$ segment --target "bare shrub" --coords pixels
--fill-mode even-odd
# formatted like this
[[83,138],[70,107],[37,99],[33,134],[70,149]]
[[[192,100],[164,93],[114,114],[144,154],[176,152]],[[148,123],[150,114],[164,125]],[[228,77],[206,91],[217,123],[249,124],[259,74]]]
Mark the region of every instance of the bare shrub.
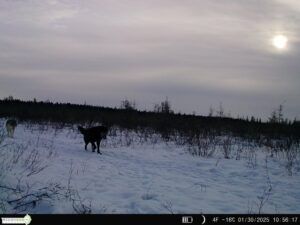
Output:
[[292,148],[292,149],[286,152],[286,161],[287,159],[286,165],[286,169],[287,169],[290,176],[294,175],[293,174],[293,170],[294,166],[297,156],[298,155],[297,150],[296,148]]
[[262,210],[267,201],[268,201],[271,194],[272,188],[272,186],[269,174],[268,163],[268,159],[266,156],[265,161],[265,165],[267,180],[267,184],[263,191],[262,195],[258,196],[258,204],[257,202],[258,208],[258,214],[261,214],[262,212]]
[[28,146],[13,144],[11,145],[0,146],[0,151],[2,160],[0,170],[1,179],[0,180],[0,189],[1,209],[6,211],[17,213],[23,212],[36,207],[39,202],[49,199],[53,199],[60,188],[59,184],[49,183],[44,186],[39,186],[37,187],[26,178],[29,176],[40,173],[44,167],[44,165],[39,156],[34,150],[30,152]]
[[246,157],[247,166],[251,168],[256,168],[257,164],[257,156],[256,152],[254,148],[248,148],[246,152],[245,158]]
[[285,164],[285,168],[287,169],[289,175],[292,176],[293,172],[299,153],[300,146],[299,145],[299,141],[294,139],[291,137],[282,137],[281,139],[277,139],[275,140],[269,139],[265,144],[265,145],[271,153],[270,156],[273,157],[277,157],[278,159],[282,159],[286,160]]
[[53,152],[53,150],[46,146],[34,147],[41,144],[40,140],[35,140],[35,142],[29,140],[27,144],[8,143],[2,142],[0,146],[0,209],[2,212],[17,213],[27,211],[36,207],[38,203],[53,199],[61,188],[58,184],[52,183],[43,184],[46,186],[32,182],[29,177],[39,174],[47,167],[49,160],[54,154],[48,152]]
[[4,129],[1,129],[0,127],[0,145],[2,143],[5,138],[5,133]]
[[15,187],[6,186],[0,185],[0,189],[9,193],[9,198],[6,199],[6,201],[10,206],[15,213],[18,213],[23,212],[36,207],[40,202],[53,199],[58,195],[60,190],[62,189],[60,185],[56,183],[51,183],[44,187],[36,189],[32,186],[28,185],[21,185],[23,186],[18,185]]
[[164,208],[171,214],[175,214],[173,207],[173,205],[171,201],[167,201],[163,203],[162,206]]
[[292,176],[293,174],[293,169],[295,165],[296,160],[298,155],[299,147],[299,143],[298,143],[291,138],[286,138],[282,140],[281,141],[279,147],[281,151],[283,151],[286,161],[286,168],[287,170],[289,175]]
[[236,146],[237,146],[236,153],[236,160],[240,160],[241,158],[242,153],[244,148],[243,143],[237,143]]
[[124,132],[124,136],[125,146],[128,147],[134,144],[134,135],[129,130],[125,130]]
[[72,205],[74,212],[78,213],[79,214],[91,214],[92,212],[92,201],[90,200],[82,199],[77,190],[76,190],[72,196],[70,197],[72,201]]
[[73,162],[71,159],[70,166],[69,175],[67,180],[67,184],[65,188],[64,189],[64,195],[65,199],[71,202],[74,212],[80,214],[91,214],[92,212],[92,202],[91,200],[83,199],[82,198],[79,193],[76,189],[72,187],[72,182],[74,170],[73,163]]
[[216,149],[217,143],[217,139],[215,135],[207,133],[200,133],[196,134],[191,138],[188,139],[189,147],[189,152],[193,155],[204,157],[212,157]]
[[221,145],[223,150],[224,158],[229,159],[233,148],[233,141],[231,136],[227,136],[222,140]]

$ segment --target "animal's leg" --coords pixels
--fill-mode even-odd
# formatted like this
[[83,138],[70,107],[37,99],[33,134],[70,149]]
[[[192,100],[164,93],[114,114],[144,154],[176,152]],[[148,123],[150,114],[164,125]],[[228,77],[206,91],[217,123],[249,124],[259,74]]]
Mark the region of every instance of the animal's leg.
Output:
[[11,130],[10,128],[7,129],[8,137],[12,138],[10,137],[12,137]]
[[85,142],[85,149],[87,152],[87,148],[88,142]]
[[96,147],[95,142],[91,142],[92,144],[92,151],[95,152]]
[[97,151],[99,154],[103,154],[100,152],[100,144],[101,140],[97,140]]

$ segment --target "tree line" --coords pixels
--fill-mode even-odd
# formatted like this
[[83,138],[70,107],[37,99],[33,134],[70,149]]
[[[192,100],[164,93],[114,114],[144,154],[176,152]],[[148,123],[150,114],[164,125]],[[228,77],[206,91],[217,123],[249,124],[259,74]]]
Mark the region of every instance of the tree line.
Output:
[[274,112],[268,122],[264,122],[251,116],[251,119],[216,116],[205,116],[176,113],[171,109],[171,105],[167,99],[160,104],[156,104],[153,111],[144,111],[136,109],[135,103],[128,100],[122,100],[120,108],[93,106],[84,104],[56,103],[48,101],[38,101],[35,99],[31,101],[25,101],[9,97],[0,100],[0,117],[14,117],[22,121],[32,121],[36,122],[45,121],[78,124],[87,123],[91,124],[96,123],[101,123],[109,127],[114,126],[127,129],[150,129],[160,134],[165,137],[176,134],[176,135],[191,136],[201,133],[207,133],[217,135],[231,134],[235,136],[253,139],[258,139],[264,137],[277,139],[287,137],[297,140],[300,140],[300,121],[295,120],[293,121],[283,120],[282,111],[282,107],[280,107],[278,112]]

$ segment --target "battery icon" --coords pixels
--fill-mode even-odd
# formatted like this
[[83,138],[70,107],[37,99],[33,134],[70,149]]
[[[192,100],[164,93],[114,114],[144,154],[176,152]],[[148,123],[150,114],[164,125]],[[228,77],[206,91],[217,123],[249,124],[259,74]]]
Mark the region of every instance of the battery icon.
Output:
[[193,217],[191,216],[183,216],[182,219],[182,223],[187,224],[193,223]]

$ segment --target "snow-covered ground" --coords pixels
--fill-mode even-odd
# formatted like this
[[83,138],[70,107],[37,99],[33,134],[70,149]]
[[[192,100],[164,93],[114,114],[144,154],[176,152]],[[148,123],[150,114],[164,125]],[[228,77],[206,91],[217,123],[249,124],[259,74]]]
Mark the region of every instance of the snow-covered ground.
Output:
[[[75,126],[55,129],[51,126],[44,126],[21,123],[16,129],[14,139],[5,138],[0,145],[0,160],[2,167],[0,167],[0,185],[5,186],[0,189],[0,211],[8,213],[18,212],[41,213],[78,213],[82,212],[99,213],[269,213],[300,213],[300,175],[299,158],[294,161],[292,177],[286,168],[286,160],[282,157],[271,157],[265,149],[261,148],[250,150],[246,148],[241,152],[239,161],[234,156],[227,160],[217,151],[211,158],[195,157],[189,153],[186,146],[177,146],[173,143],[167,143],[160,141],[156,143],[139,143],[133,140],[126,146],[120,137],[121,133],[108,137],[101,145],[102,156],[92,152],[90,144],[85,152],[82,135],[78,133]],[[5,120],[0,120],[0,128]]]

